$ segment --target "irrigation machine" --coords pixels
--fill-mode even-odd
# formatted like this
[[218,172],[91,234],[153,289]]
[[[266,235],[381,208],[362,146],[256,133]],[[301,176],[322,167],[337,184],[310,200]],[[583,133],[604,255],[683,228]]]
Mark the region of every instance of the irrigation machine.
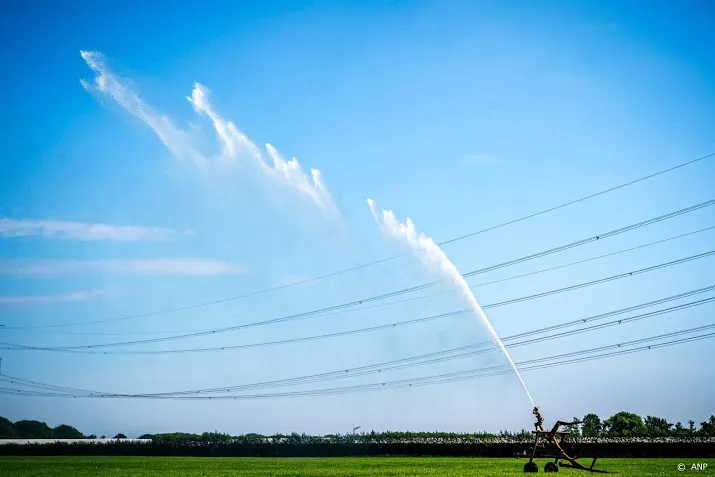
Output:
[[529,473],[533,473],[538,472],[538,467],[533,458],[550,458],[555,459],[551,462],[545,463],[544,472],[558,472],[559,467],[569,468],[597,473],[608,473],[608,472],[594,468],[597,457],[594,457],[589,468],[578,462],[579,456],[573,457],[566,453],[561,443],[563,437],[572,433],[568,431],[559,431],[560,426],[568,426],[578,424],[580,421],[569,422],[557,421],[551,430],[544,429],[543,424],[543,419],[539,411],[538,407],[534,407],[533,413],[536,417],[535,430],[531,432],[535,435],[533,447],[530,455],[527,454],[523,457],[529,457],[529,461],[524,466],[524,472]]

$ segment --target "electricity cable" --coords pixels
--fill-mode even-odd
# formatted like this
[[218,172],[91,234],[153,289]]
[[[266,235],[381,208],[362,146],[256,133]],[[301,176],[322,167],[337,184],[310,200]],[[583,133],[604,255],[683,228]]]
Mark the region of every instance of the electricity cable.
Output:
[[[483,269],[474,271],[464,275],[465,277],[489,271],[530,260],[609,237],[664,220],[705,207],[715,204],[715,199],[658,217],[622,228],[542,252],[524,257]],[[85,322],[77,322],[39,326],[33,328],[47,328],[83,325],[118,321],[148,317],[193,309],[243,298],[261,293],[260,291],[233,297],[147,313]],[[357,302],[371,301],[414,291],[433,286],[442,282],[437,281],[387,294],[362,300]],[[438,244],[441,245],[472,236],[496,228],[492,227],[479,232],[466,235],[462,237]],[[269,290],[275,290],[319,279],[315,278],[284,285],[280,287],[275,287]],[[411,252],[392,257],[396,258],[412,254]],[[342,272],[336,272],[322,277],[332,276]],[[714,153],[706,157],[715,156]]]
[[[434,384],[504,374],[512,372],[506,366],[500,366],[463,371],[371,384],[278,393],[250,395],[188,396],[162,396],[142,394],[98,394],[44,393],[6,388],[0,388],[0,393],[31,396],[86,398],[134,398],[157,399],[190,400],[256,399],[269,398],[314,396],[386,389],[395,389],[401,387]],[[521,371],[526,371],[580,362],[648,350],[715,337],[715,332],[647,345],[631,349],[621,349],[635,345],[707,330],[715,328],[715,323],[698,327],[625,342],[525,361],[517,363]],[[13,379],[8,376],[0,375],[1,380],[6,381]],[[560,362],[548,363],[563,358],[569,358]],[[615,350],[607,353],[601,353],[608,350]],[[600,352],[592,356],[583,356]]]
[[[465,278],[524,262],[607,238],[658,222],[710,206],[715,205],[715,198],[692,206],[617,229],[540,252],[462,274]],[[318,314],[322,314],[388,298],[414,292],[434,286],[444,282],[440,280],[425,283],[415,286],[341,304],[335,305],[293,316],[308,316]],[[111,322],[132,318],[137,318],[141,315],[135,315],[131,317],[108,318],[108,319],[26,327],[5,327],[16,329],[31,329],[54,328],[67,326],[84,325]]]
[[[504,282],[535,275],[580,264],[625,253],[697,234],[715,229],[715,226],[708,227],[635,246],[617,251],[559,265],[491,281],[471,285],[471,288],[481,287]],[[176,334],[203,331],[202,329],[176,330],[134,332],[119,332],[111,333],[91,332],[63,331],[29,328],[14,328],[3,328],[6,330],[27,331],[56,334],[95,336],[111,336],[144,335]],[[357,307],[349,311],[368,309],[372,308],[397,304],[409,301],[437,296],[449,293],[455,293],[454,289],[437,293],[410,298],[403,300],[362,307]]]
[[[338,332],[273,341],[201,348],[189,348],[170,350],[133,350],[103,351],[68,349],[52,347],[31,346],[5,342],[0,342],[0,350],[17,351],[49,351],[82,354],[119,354],[123,355],[136,354],[142,355],[159,354],[177,354],[222,351],[263,347],[298,343],[317,340],[330,339],[362,333],[371,332],[418,324],[430,321],[444,319],[471,313],[470,309],[463,309],[409,320]],[[705,287],[616,310],[531,331],[503,338],[505,342],[514,339],[538,333],[542,333],[606,318],[704,293],[715,290],[715,284]]]
[[[78,345],[58,347],[52,347],[56,349],[90,349],[107,348],[134,345],[140,345],[185,339],[203,336],[207,336],[277,323],[307,318],[313,316],[315,312],[307,312],[299,314],[292,315],[261,321],[197,332],[166,337],[129,341],[88,345]],[[715,254],[714,250],[636,270],[561,288],[482,306],[483,309],[494,308],[571,291],[637,275],[688,262],[708,257]]]

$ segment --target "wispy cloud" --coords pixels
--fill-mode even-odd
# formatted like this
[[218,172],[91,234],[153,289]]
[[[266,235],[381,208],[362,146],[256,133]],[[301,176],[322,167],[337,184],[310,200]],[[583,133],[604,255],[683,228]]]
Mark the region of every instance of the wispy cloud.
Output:
[[167,240],[177,233],[173,229],[158,228],[129,225],[119,225],[65,221],[22,219],[0,218],[0,237],[32,237],[57,238],[84,241],[117,241],[121,242],[144,241],[156,241]]
[[85,290],[60,294],[34,295],[4,296],[0,295],[0,306],[38,304],[48,303],[79,302],[86,301],[106,295],[105,292],[99,291]]
[[139,275],[168,275],[191,276],[219,276],[245,274],[249,272],[248,268],[238,263],[187,258],[183,259],[118,260],[24,260],[0,261],[0,274],[27,276],[43,276],[62,275],[87,272],[112,273]]
[[171,119],[156,112],[134,92],[127,85],[127,81],[120,78],[112,72],[102,54],[97,52],[81,51],[82,57],[97,75],[93,83],[82,81],[82,85],[89,91],[97,91],[109,97],[152,129],[159,138],[176,157],[181,159],[188,158],[199,164],[206,164],[216,162],[232,164],[245,159],[249,160],[268,178],[274,182],[290,187],[310,198],[326,215],[339,217],[339,213],[318,169],[311,169],[310,175],[306,174],[295,156],[288,161],[280,155],[276,148],[269,144],[265,145],[265,152],[236,127],[234,123],[218,114],[209,100],[210,90],[196,82],[188,99],[197,114],[207,117],[211,122],[222,147],[221,155],[211,161],[200,150],[196,142],[190,134],[176,126]]

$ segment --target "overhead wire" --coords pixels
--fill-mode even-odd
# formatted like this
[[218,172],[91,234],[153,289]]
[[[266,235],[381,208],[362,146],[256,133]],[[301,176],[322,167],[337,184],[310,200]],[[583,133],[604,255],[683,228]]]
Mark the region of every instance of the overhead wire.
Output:
[[[271,292],[355,271],[413,254],[412,251],[374,261],[337,271],[275,287],[268,288],[230,297],[168,309],[99,321],[94,322],[114,321],[148,317],[193,309],[237,300]],[[701,161],[715,157],[715,152],[677,165],[601,191],[549,208],[493,226],[440,242],[436,245],[442,246],[529,219],[585,201],[635,184]]]
[[[645,180],[685,166],[708,158],[715,155],[714,153],[673,167],[612,188],[551,208],[517,219],[492,227],[475,232],[439,243],[439,245],[443,245],[470,237],[491,230],[502,227],[524,220],[583,201]],[[239,296],[207,303],[185,307],[178,309],[168,310],[141,315],[135,315],[135,317],[150,316],[152,315],[168,313],[185,309],[195,308],[201,306],[206,306],[210,304],[219,303],[223,302],[276,290],[293,286],[344,273],[387,261],[412,254],[410,253],[405,253],[384,259],[348,269],[301,281],[292,283],[285,286],[277,287]],[[479,270],[474,271],[464,275],[466,277],[479,273],[483,273],[500,268],[536,258],[552,253],[567,249],[559,247],[560,248],[553,249],[540,253],[507,262],[494,266]],[[682,211],[677,211],[668,215],[638,224],[633,224],[636,226],[632,228],[627,227],[594,238],[586,239],[580,243],[576,242],[568,245],[568,248],[570,248],[611,236],[610,234],[622,233],[631,229],[644,226],[659,220],[664,220],[673,216],[672,214],[681,215],[677,212],[686,213]],[[619,275],[618,277],[632,276],[636,273],[643,273],[650,270],[681,263],[687,261],[705,257],[715,253],[715,251],[707,252],[706,253],[689,257],[671,262],[667,262],[659,266],[651,267],[626,274]],[[672,342],[644,347],[636,350],[628,350],[628,352],[633,352],[639,350],[652,349],[663,346],[685,342],[692,340],[703,339],[712,337],[715,333],[679,340]],[[605,255],[584,260],[565,265],[550,268],[549,270],[560,268],[574,264],[581,263],[603,257],[617,254],[626,251],[640,248],[672,239],[673,238],[660,241]],[[398,291],[391,294],[386,294],[386,297],[396,296],[403,293],[408,293],[440,283],[441,282],[430,282],[429,284],[425,284]],[[567,287],[556,292],[570,291],[570,290],[593,284],[603,283],[603,281],[610,281],[610,279],[618,279],[613,277],[608,278],[591,282],[587,285],[583,284]],[[527,299],[531,299],[538,298],[542,296],[546,296],[549,292],[545,294],[540,294],[500,303],[492,306],[499,306],[513,303]],[[700,331],[714,327],[715,325],[708,325],[706,326],[660,336],[675,336],[681,333]],[[518,276],[472,286],[483,286],[487,284],[495,283],[531,275],[543,272],[538,271]],[[689,211],[695,210],[714,204],[715,200],[708,203],[698,204],[696,209],[687,210]],[[231,399],[244,398],[249,398],[254,396],[221,396],[221,398]],[[86,324],[110,321],[116,321],[119,319],[113,319],[109,320],[103,320],[92,322],[87,322],[77,323],[82,325]],[[704,299],[693,303],[703,304],[713,299]],[[71,326],[75,324],[62,324],[58,325],[50,325],[47,327],[64,326]],[[638,340],[628,343],[633,343],[642,342],[656,338],[656,337],[643,340]],[[569,364],[571,362],[581,362],[579,361],[572,361],[554,364],[557,365]],[[619,324],[635,317],[633,317],[618,321]],[[375,299],[372,296],[371,299],[362,300],[357,303],[360,304],[368,300]],[[584,332],[582,330],[572,330],[570,333]],[[603,355],[603,357],[608,357],[617,353],[611,353],[607,355]],[[384,386],[390,383],[380,383],[384,390]],[[602,325],[595,325],[599,327],[610,325],[604,324]],[[18,327],[12,327],[11,329],[23,329]],[[540,339],[553,339],[548,337],[544,337]],[[133,317],[118,318],[121,319],[128,319]],[[527,368],[524,370],[536,369],[538,368]],[[700,230],[702,231],[712,229],[710,228]],[[281,397],[272,395],[267,397]],[[698,306],[693,304],[687,304],[685,305]],[[593,358],[591,357],[582,359],[585,360]],[[398,384],[401,382],[396,382],[392,384]],[[685,234],[681,236],[690,235],[691,234]],[[215,331],[214,329],[211,333],[212,335]],[[543,358],[545,359],[554,359],[553,358]],[[45,327],[36,327],[39,328],[47,328]],[[422,385],[415,383],[417,386]],[[4,377],[0,374],[0,378]],[[124,397],[118,395],[116,397]],[[262,396],[255,396],[256,397],[264,397]],[[559,355],[562,357],[566,355]],[[657,311],[651,313],[657,313]],[[597,358],[602,356],[596,356]],[[210,400],[212,397],[208,397]],[[409,385],[412,386],[411,382]]]
[[[620,250],[551,267],[543,268],[530,272],[490,281],[471,285],[471,288],[481,287],[505,282],[573,266],[637,250],[701,233],[715,229],[715,225],[696,230]],[[100,336],[154,335],[188,333],[204,330],[202,329],[178,330],[152,331],[133,331],[110,333],[104,333],[81,331],[63,331],[16,327],[3,328],[9,331],[30,331],[34,332],[67,335]],[[440,292],[380,304],[358,307],[350,311],[355,311],[393,305],[410,301],[433,297],[455,292],[453,289]],[[329,315],[336,313],[325,313]]]
[[[55,349],[94,349],[147,344],[178,340],[224,333],[261,326],[307,318],[313,316],[315,312],[306,312],[300,314],[290,315],[272,319],[197,332],[157,338],[109,343],[103,343],[88,345],[80,345],[53,347]],[[715,250],[714,250],[636,270],[561,288],[486,305],[481,308],[487,309],[499,307],[583,288],[633,276],[692,261],[715,255]],[[17,344],[18,349],[32,349],[32,347],[25,347]]]
[[[513,280],[589,262],[652,246],[701,233],[708,231],[715,230],[715,226],[710,226],[693,231],[677,235],[616,251],[551,267],[543,268],[533,271],[504,278],[471,285],[471,288],[481,287]],[[201,331],[201,329],[157,331],[131,332],[118,332],[112,333],[65,331],[50,330],[42,329],[15,327],[4,328],[4,330],[29,331],[44,333],[72,335],[99,336],[153,335],[162,334],[170,334],[187,333]],[[447,290],[437,293],[409,298],[405,300],[395,301],[386,303],[355,308],[354,310],[361,310],[384,306],[388,306],[414,300],[433,297],[449,293],[455,293],[455,290]]]
[[[291,344],[319,340],[337,338],[357,334],[377,331],[418,324],[430,321],[446,319],[470,313],[470,309],[462,309],[444,313],[379,325],[338,332],[293,338],[281,340],[200,348],[189,348],[169,350],[134,350],[100,351],[88,349],[66,349],[48,346],[30,346],[7,342],[0,342],[0,350],[17,351],[50,351],[80,354],[106,354],[129,355],[175,354],[209,352],[256,348],[271,346]],[[506,341],[531,334],[544,332],[585,323],[669,302],[715,290],[715,285],[700,288],[608,312],[564,323],[503,338]],[[487,305],[483,308],[490,308],[494,305]]]
[[[469,284],[471,289],[509,281],[539,274],[612,256],[665,242],[679,238],[714,229],[715,226],[701,229],[691,232],[629,248],[556,266],[539,269],[535,271],[529,272],[491,281],[474,284]],[[337,311],[319,313],[319,315],[324,316],[341,314],[396,305],[408,302],[457,293],[455,289],[449,289],[438,292],[395,300],[390,302],[359,306]],[[176,331],[176,333],[198,331],[202,330],[185,330],[183,331]]]
[[[343,379],[379,373],[383,373],[421,366],[430,365],[452,360],[465,358],[496,351],[496,348],[489,343],[479,343],[441,351],[370,365],[299,377],[242,385],[226,386],[196,390],[159,393],[150,393],[154,395],[174,395],[219,393],[308,384],[339,379]],[[605,323],[598,324],[579,329],[566,331],[546,336],[536,337],[511,343],[515,338],[507,339],[509,350],[515,348],[589,332],[655,317],[715,302],[715,296],[705,299]],[[539,334],[538,330],[532,334]]]
[[[149,393],[153,395],[173,395],[241,391],[284,386],[305,384],[337,379],[351,378],[370,374],[381,373],[457,359],[495,351],[491,342],[483,342],[450,349],[368,365],[298,377],[240,385],[225,385],[220,387],[160,393]],[[714,302],[715,296],[699,300],[608,322],[540,337],[532,336],[557,329],[569,327],[575,324],[584,324],[588,322],[618,314],[623,310],[618,310],[588,318],[582,319],[506,337],[503,340],[510,349],[588,332],[663,315]],[[102,393],[97,391],[85,391],[74,388],[66,388],[72,392],[80,392]],[[530,336],[533,337],[511,344],[512,340]],[[29,385],[36,384],[29,381]]]
[[[277,393],[206,396],[189,395],[185,396],[170,395],[99,393],[87,394],[63,392],[46,393],[6,388],[0,388],[0,393],[44,397],[89,398],[129,398],[152,399],[187,400],[261,399],[268,398],[298,397],[327,395],[400,388],[442,383],[511,373],[507,366],[491,367],[392,381],[370,384]],[[705,331],[715,328],[715,323],[702,326],[625,342],[535,359],[528,360],[517,363],[521,371],[528,371],[592,360],[649,350],[715,337],[715,332],[709,333],[658,343],[645,345],[630,349],[623,349],[634,345],[656,341],[692,333]],[[14,378],[0,374],[0,379],[6,382]],[[564,358],[568,359],[552,363],[548,362]],[[38,383],[45,386],[49,385]]]
[[[576,241],[536,253],[480,269],[462,274],[466,278],[543,257],[552,254],[624,233],[658,222],[714,205],[715,205],[714,199],[643,221]],[[385,299],[410,293],[432,287],[444,282],[439,280],[378,295],[318,309],[291,316],[292,318],[309,316],[337,311]],[[31,326],[6,326],[3,328],[30,330],[94,324],[112,322],[141,317],[140,314],[128,317],[111,318],[98,320]]]

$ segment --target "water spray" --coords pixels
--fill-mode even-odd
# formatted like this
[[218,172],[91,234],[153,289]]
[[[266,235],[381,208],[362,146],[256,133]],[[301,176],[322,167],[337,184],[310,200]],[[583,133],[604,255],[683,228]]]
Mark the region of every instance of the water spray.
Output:
[[440,274],[455,285],[470,306],[472,310],[486,328],[491,338],[498,346],[508,361],[517,376],[533,407],[536,408],[534,401],[513,360],[471,290],[468,284],[458,269],[436,243],[429,237],[422,233],[417,232],[412,220],[408,217],[404,224],[398,221],[393,211],[383,209],[381,218],[377,213],[375,201],[368,197],[367,201],[374,218],[384,233],[407,244],[418,253],[418,256],[425,267]]
[[482,308],[474,296],[468,284],[458,269],[434,241],[429,237],[417,231],[409,216],[404,223],[399,222],[392,210],[383,210],[381,217],[377,212],[375,202],[371,199],[366,199],[374,218],[384,233],[407,244],[415,251],[425,267],[440,274],[455,285],[469,304],[474,313],[487,329],[491,338],[501,350],[517,376],[533,407],[533,413],[536,418],[533,446],[529,454],[526,450],[519,457],[528,457],[529,461],[524,465],[524,472],[531,473],[539,471],[533,458],[538,457],[554,459],[545,465],[544,472],[556,472],[561,467],[591,472],[608,473],[602,470],[594,469],[595,457],[588,467],[578,462],[578,456],[573,456],[567,453],[562,444],[561,439],[572,432],[559,431],[560,426],[573,426],[579,422],[557,421],[550,431],[543,427],[544,421],[537,406],[535,405],[530,393],[507,349],[502,342]]

